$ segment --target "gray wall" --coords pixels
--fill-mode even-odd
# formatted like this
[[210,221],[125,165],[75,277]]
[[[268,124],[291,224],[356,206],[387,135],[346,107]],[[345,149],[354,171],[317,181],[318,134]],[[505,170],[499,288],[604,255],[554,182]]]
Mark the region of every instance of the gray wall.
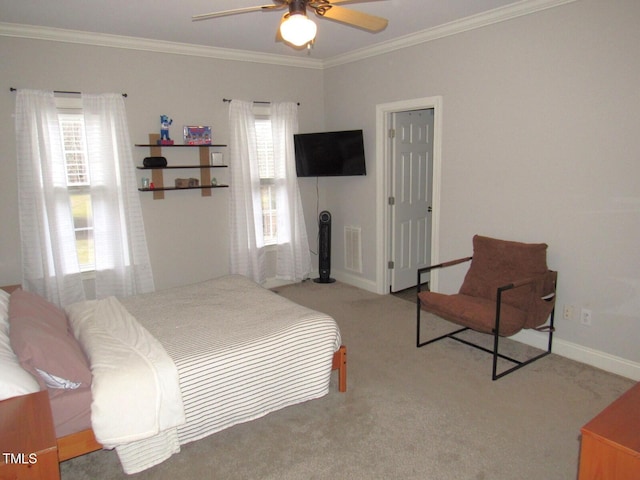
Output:
[[[375,57],[325,70],[326,110],[327,129],[361,126],[365,129],[370,176],[324,182],[328,207],[333,213],[334,231],[341,232],[345,224],[363,226],[363,282],[375,282],[377,244],[374,230],[380,221],[374,208],[376,191],[375,165],[376,105],[414,98],[443,96],[442,176],[440,214],[440,261],[471,254],[471,238],[474,233],[516,240],[549,243],[548,265],[559,271],[559,307],[557,339],[636,362],[640,362],[640,255],[637,248],[640,235],[640,32],[640,3],[635,0],[581,1]],[[440,277],[440,291],[450,292],[458,290],[464,269]],[[334,235],[334,269],[343,265],[341,234]],[[577,316],[581,307],[593,310],[593,326],[581,325]],[[573,320],[563,320],[561,309],[567,303],[578,309]]]
[[[316,180],[300,179],[309,236],[315,250],[316,210],[329,209],[333,215],[332,271],[368,286],[376,282],[376,229],[381,221],[376,214],[376,105],[415,98],[443,96],[443,124],[440,247],[441,261],[469,254],[473,233],[549,244],[549,265],[559,271],[559,307],[568,304],[593,310],[592,327],[558,317],[557,350],[572,348],[574,357],[597,355],[605,367],[608,360],[630,364],[638,376],[640,325],[640,255],[636,252],[640,229],[640,53],[640,3],[635,0],[580,0],[566,5],[363,60],[319,70],[4,37],[0,38],[0,75],[4,83],[0,96],[0,116],[5,129],[0,149],[0,284],[20,282],[20,243],[18,230],[15,149],[12,116],[15,99],[8,87],[128,92],[126,103],[133,142],[142,142],[158,128],[158,115],[165,112],[174,118],[174,137],[184,123],[212,124],[215,142],[227,143],[227,109],[222,97],[300,101],[300,131],[364,128],[369,171],[366,178],[319,179],[320,199],[316,199]],[[157,288],[188,283],[227,273],[227,191],[215,190],[212,198],[202,198],[197,191],[169,193],[164,201],[153,201],[149,194],[140,194]],[[364,271],[360,276],[344,271],[343,226],[362,226]],[[441,291],[456,291],[464,272],[459,270],[440,277]],[[146,152],[134,150],[140,161]]]

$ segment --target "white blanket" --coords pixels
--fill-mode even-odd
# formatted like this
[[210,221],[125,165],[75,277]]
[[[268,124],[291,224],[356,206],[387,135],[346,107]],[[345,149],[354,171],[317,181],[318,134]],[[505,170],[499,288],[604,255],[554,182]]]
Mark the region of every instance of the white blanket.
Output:
[[102,300],[81,302],[67,307],[67,314],[75,336],[83,346],[91,364],[92,374],[92,404],[91,408],[92,426],[97,440],[108,449],[118,445],[148,438],[183,424],[185,419],[177,368],[162,346],[113,296]]
[[[326,314],[303,307],[260,286],[248,278],[237,275],[228,275],[196,284],[122,299],[122,304],[164,347],[178,368],[187,423],[177,429],[180,446],[195,441],[239,423],[250,421],[282,408],[323,396],[329,392],[333,354],[341,344],[340,332],[335,320]],[[126,462],[133,463],[137,459],[147,462],[155,453],[152,449],[128,444]],[[121,461],[125,459],[123,448],[118,451]]]

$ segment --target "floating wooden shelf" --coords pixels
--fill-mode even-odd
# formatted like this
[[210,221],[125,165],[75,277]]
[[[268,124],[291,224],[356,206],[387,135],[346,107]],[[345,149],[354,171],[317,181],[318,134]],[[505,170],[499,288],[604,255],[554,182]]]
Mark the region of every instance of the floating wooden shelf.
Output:
[[146,192],[165,191],[178,190],[201,189],[225,188],[228,188],[228,185],[199,185],[201,186],[185,187],[170,187],[152,188],[154,189],[148,188],[138,188],[139,191]]
[[227,168],[227,165],[209,165],[205,166],[199,165],[172,166],[167,165],[163,167],[152,167],[138,166],[135,168],[144,170],[161,169],[179,169],[200,168]]
[[182,147],[195,148],[202,147],[206,148],[213,147],[228,147],[224,144],[179,144],[169,145],[147,144],[135,144],[136,147],[152,147],[169,148]]
[[[175,165],[162,167],[150,167],[138,166],[137,169],[152,170],[152,176],[151,181],[155,188],[137,188],[142,192],[153,192],[154,199],[164,199],[164,191],[200,189],[202,196],[211,196],[211,190],[215,188],[228,188],[228,185],[211,185],[211,168],[226,168],[228,165],[210,165],[209,148],[214,147],[226,147],[226,145],[220,144],[188,145],[190,144],[174,145],[158,145],[157,141],[161,138],[159,134],[149,134],[149,144],[135,144],[136,147],[145,147],[150,148],[150,157],[158,157],[162,156],[162,148],[199,148],[199,165],[191,165],[179,166]],[[163,170],[168,169],[192,169],[194,168],[200,169],[200,185],[196,187],[187,187],[183,188],[173,187],[164,187],[164,179]]]

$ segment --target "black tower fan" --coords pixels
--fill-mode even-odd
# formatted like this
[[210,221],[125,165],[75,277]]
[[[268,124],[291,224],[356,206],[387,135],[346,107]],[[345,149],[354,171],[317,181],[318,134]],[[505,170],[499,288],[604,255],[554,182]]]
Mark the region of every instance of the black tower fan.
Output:
[[319,278],[314,279],[314,282],[319,283],[332,283],[336,280],[330,277],[331,259],[331,214],[327,211],[322,211],[319,215]]

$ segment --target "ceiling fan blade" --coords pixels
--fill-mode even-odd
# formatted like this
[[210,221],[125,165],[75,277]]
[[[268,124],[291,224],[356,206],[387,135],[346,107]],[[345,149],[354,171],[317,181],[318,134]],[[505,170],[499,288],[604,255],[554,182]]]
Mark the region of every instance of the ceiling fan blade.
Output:
[[257,11],[278,10],[286,7],[287,6],[286,2],[281,4],[274,4],[250,7],[247,7],[229,10],[198,15],[192,16],[192,21],[197,21],[220,17]]
[[317,15],[323,17],[373,32],[378,32],[384,30],[388,24],[388,20],[384,18],[368,14],[337,6],[333,4],[318,7],[315,11]]

